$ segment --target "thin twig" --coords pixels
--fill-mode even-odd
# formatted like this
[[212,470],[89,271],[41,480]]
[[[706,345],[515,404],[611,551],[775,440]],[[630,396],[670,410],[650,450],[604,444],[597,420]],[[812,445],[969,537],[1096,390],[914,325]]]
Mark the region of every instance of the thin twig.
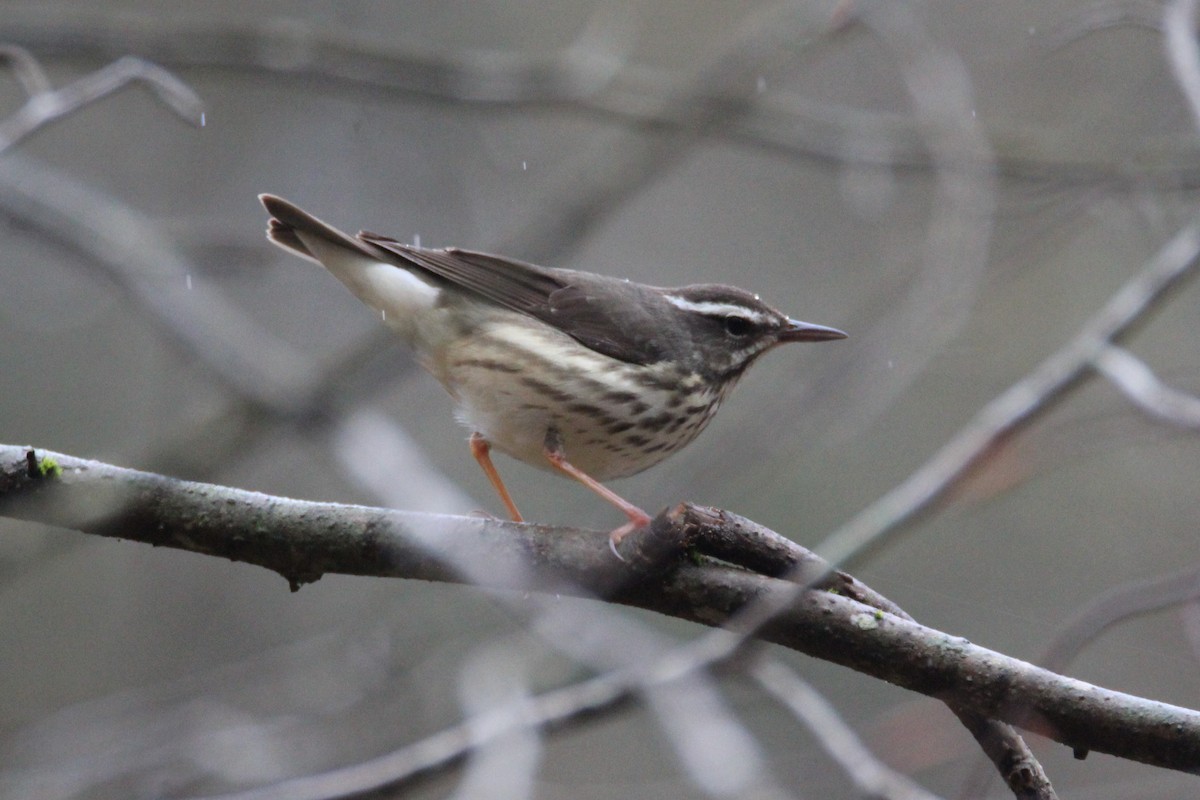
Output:
[[982,408],[972,420],[928,461],[901,483],[827,537],[817,550],[833,564],[842,564],[913,520],[953,488],[994,445],[1048,409],[1064,393],[1087,374],[1103,351],[1146,316],[1167,292],[1192,275],[1200,261],[1200,221],[1194,221],[1183,228],[1083,326],[1076,336],[1027,375]]
[[[409,48],[299,21],[254,25],[143,19],[134,27],[111,15],[72,11],[51,18],[43,13],[6,9],[2,36],[44,54],[106,59],[137,51],[171,66],[288,75],[337,89],[365,89],[377,95],[408,93],[441,102],[486,104],[490,106],[555,105],[621,124],[674,129],[676,121],[656,115],[657,99],[670,92],[676,76],[672,70],[627,60],[622,19],[584,35],[555,52],[533,56],[496,50],[455,51]],[[909,115],[833,102],[773,88],[755,100],[753,112],[712,133],[743,145],[829,163],[902,170],[930,168],[929,152],[917,126]],[[1126,160],[1086,158],[1075,149],[1053,146],[1064,139],[1053,130],[1003,129],[1004,120],[991,120],[997,174],[1027,180],[1089,184],[1133,181],[1175,189],[1197,183],[1192,142],[1185,136],[1174,137],[1163,149],[1138,159],[1135,173]],[[1104,10],[1043,39],[1034,58],[1082,33],[1122,22],[1159,27],[1159,4],[1146,2],[1144,13]],[[1048,153],[1037,149],[1050,142]]]
[[25,48],[11,44],[0,44],[0,62],[6,63],[12,71],[15,78],[28,96],[34,96],[52,91],[53,86],[49,78],[35,57]]
[[748,674],[808,727],[826,752],[850,778],[862,796],[887,800],[938,800],[937,796],[917,784],[908,777],[896,772],[877,759],[823,696],[792,670],[777,662],[762,661],[750,667]]
[[1195,38],[1196,0],[1172,0],[1163,8],[1163,22],[1165,30],[1164,44],[1170,65],[1192,115],[1194,127],[1200,128],[1200,55]]
[[1161,3],[1150,0],[1105,0],[1087,3],[1042,37],[1041,44],[1047,50],[1061,49],[1097,32],[1125,26],[1132,26],[1155,30],[1160,29],[1162,22]]
[[555,730],[587,719],[590,714],[617,708],[632,697],[634,688],[616,676],[604,675],[499,708],[487,714],[475,717],[382,756],[314,775],[304,776],[249,790],[202,798],[196,800],[350,800],[354,798],[378,797],[380,793],[404,788],[435,772],[439,772],[462,763],[469,755],[496,738],[518,729]]
[[1093,363],[1094,367],[1114,384],[1133,403],[1152,417],[1170,424],[1200,431],[1200,398],[1172,388],[1159,379],[1146,363],[1125,349],[1110,345],[1099,353]]
[[43,126],[133,84],[140,84],[149,88],[157,98],[183,119],[197,125],[202,124],[203,102],[185,83],[163,68],[142,59],[128,56],[123,57],[56,90],[52,89],[34,59],[22,49],[10,45],[5,48],[6,60],[16,66],[18,78],[27,91],[32,90],[27,102],[16,112],[0,121],[0,152],[5,151]]
[[190,261],[150,217],[111,195],[96,190],[71,175],[15,154],[7,154],[0,175],[0,207],[9,215],[36,225],[40,230],[85,254],[153,319],[170,339],[244,397],[283,416],[303,408],[317,385],[318,375],[295,350],[253,320],[212,283],[201,279],[203,271]]
[[1058,671],[1066,667],[1082,649],[1108,629],[1129,619],[1195,601],[1200,597],[1200,567],[1190,566],[1182,570],[1163,576],[1128,582],[1111,588],[1088,601],[1065,621],[1057,634],[1052,637],[1043,654],[1036,662],[1051,670]]

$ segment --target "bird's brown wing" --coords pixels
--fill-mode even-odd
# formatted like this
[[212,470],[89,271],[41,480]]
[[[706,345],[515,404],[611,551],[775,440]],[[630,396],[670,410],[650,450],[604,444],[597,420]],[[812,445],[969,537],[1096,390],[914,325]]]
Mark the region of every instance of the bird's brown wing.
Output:
[[490,301],[540,320],[560,330],[593,350],[625,362],[647,364],[662,360],[662,341],[644,334],[660,329],[653,319],[642,321],[633,317],[652,314],[647,305],[649,288],[636,284],[568,270],[546,268],[509,258],[463,249],[424,249],[364,231],[357,236],[362,241],[453,284],[469,290]]

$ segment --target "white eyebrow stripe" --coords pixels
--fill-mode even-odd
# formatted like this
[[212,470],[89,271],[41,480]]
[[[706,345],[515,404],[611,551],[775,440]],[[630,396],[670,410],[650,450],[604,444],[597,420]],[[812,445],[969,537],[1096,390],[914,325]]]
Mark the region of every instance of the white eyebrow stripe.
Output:
[[732,315],[746,318],[760,324],[769,320],[768,316],[760,312],[738,304],[710,301],[694,302],[669,294],[665,297],[671,304],[682,310],[712,316],[721,316]]

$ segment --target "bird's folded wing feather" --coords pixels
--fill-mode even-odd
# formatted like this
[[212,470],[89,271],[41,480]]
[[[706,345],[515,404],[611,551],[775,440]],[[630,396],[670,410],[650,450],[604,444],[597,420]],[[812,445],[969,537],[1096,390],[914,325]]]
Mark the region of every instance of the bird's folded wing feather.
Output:
[[454,248],[448,249],[427,249],[409,245],[387,237],[363,231],[358,234],[359,239],[400,257],[402,261],[413,264],[451,283],[470,290],[493,302],[518,311],[533,313],[548,304],[550,296],[565,285],[564,281],[534,265],[497,256]]
[[[646,328],[616,314],[619,306],[633,313],[642,308],[636,301],[645,287],[614,281],[615,286],[602,293],[588,286],[589,280],[601,280],[583,273],[548,269],[517,260],[464,249],[425,249],[406,244],[391,238],[363,231],[358,234],[359,240],[387,252],[440,278],[471,291],[490,301],[540,320],[560,330],[593,350],[625,362],[647,364],[662,360],[660,348],[652,338],[633,336],[630,331]],[[657,329],[652,320],[649,330]],[[600,296],[615,293],[615,297]]]

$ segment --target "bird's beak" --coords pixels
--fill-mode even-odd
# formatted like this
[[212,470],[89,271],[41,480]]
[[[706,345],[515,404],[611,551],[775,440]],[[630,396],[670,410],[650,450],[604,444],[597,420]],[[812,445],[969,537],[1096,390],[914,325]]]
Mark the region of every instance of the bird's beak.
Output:
[[812,342],[827,341],[847,338],[847,334],[835,328],[790,319],[788,325],[781,334],[779,338],[779,342]]

